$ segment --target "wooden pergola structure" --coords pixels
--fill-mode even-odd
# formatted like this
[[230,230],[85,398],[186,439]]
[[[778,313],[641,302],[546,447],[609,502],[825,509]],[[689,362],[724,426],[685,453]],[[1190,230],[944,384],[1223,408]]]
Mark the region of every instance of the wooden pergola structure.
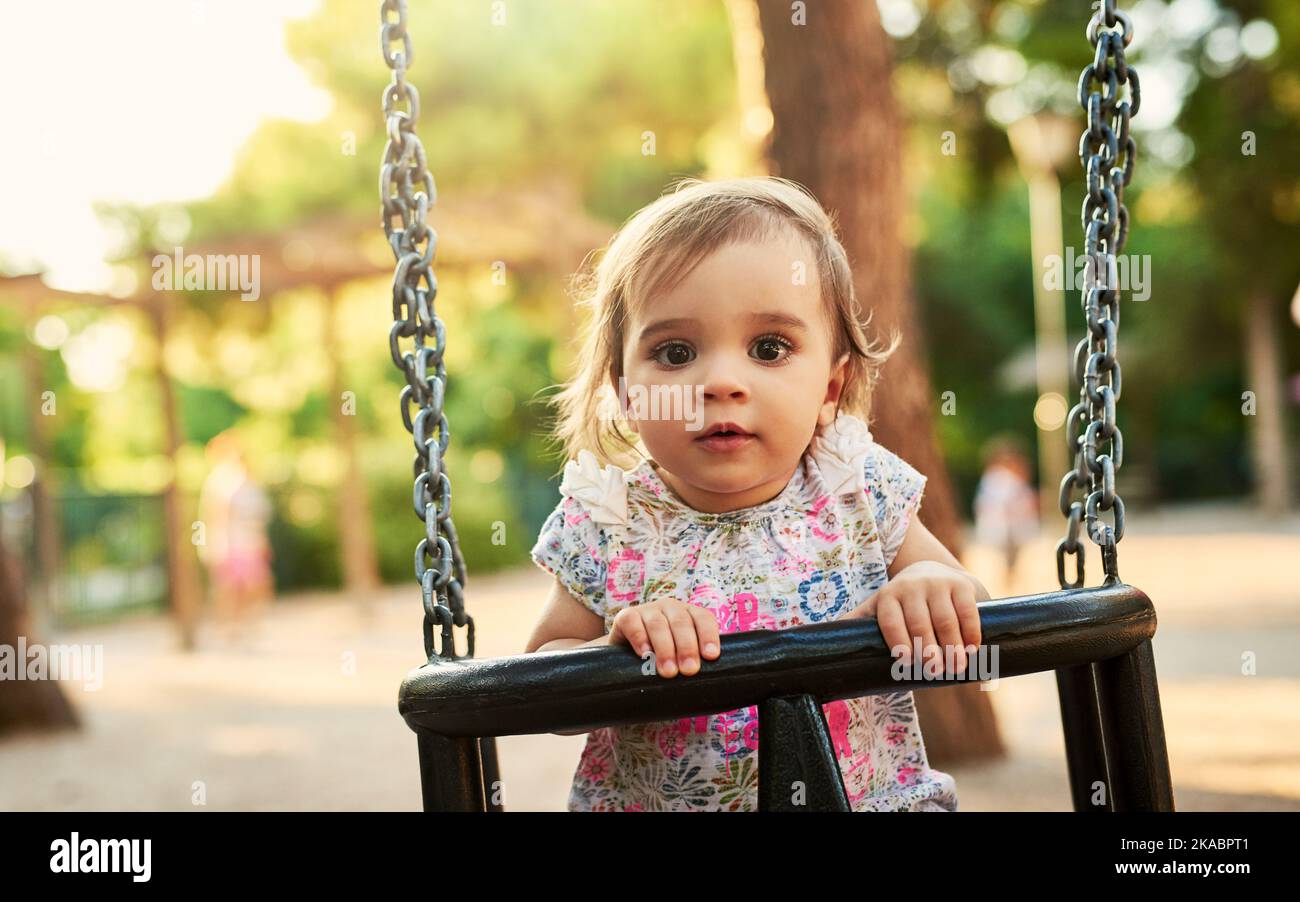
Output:
[[[430,224],[441,233],[434,265],[439,273],[493,265],[481,251],[487,248],[513,272],[542,272],[559,278],[577,269],[589,252],[607,242],[611,228],[585,214],[575,187],[557,179],[528,189],[441,199],[430,214]],[[258,255],[261,303],[273,304],[277,295],[302,287],[319,290],[326,298],[322,317],[331,396],[341,397],[340,337],[335,327],[338,294],[346,283],[386,277],[391,271],[391,256],[376,217],[327,216],[276,233],[240,233],[185,246],[185,255]],[[172,378],[159,352],[154,369],[165,427],[165,453],[172,462],[172,476],[163,492],[170,609],[178,626],[181,648],[194,649],[201,604],[201,586],[187,516],[175,477],[177,457],[185,441]],[[339,404],[332,404],[334,437],[344,463],[336,511],[344,588],[365,603],[379,582],[375,540],[367,494],[361,477],[354,423]],[[40,349],[28,342],[22,351],[28,432],[38,472],[32,487],[36,556],[47,605],[61,566],[58,519],[53,500],[56,488],[50,468],[51,422],[38,411],[42,388]],[[147,313],[160,350],[166,346],[173,319],[173,305],[150,287],[124,298],[50,288],[38,274],[0,276],[0,301],[19,305],[29,331],[50,306],[130,307]],[[382,354],[391,313],[387,296],[376,299],[375,351]],[[148,268],[153,253],[140,258]],[[455,303],[455,298],[439,298],[439,303]],[[238,302],[238,289],[228,295]]]

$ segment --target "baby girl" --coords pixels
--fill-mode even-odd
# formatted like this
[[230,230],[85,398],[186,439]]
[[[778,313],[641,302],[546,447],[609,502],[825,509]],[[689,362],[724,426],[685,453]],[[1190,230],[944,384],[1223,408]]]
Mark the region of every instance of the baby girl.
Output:
[[[592,311],[580,356],[580,371],[560,394],[557,434],[567,453],[559,503],[544,525],[531,557],[557,579],[526,652],[618,644],[653,662],[658,678],[689,677],[720,654],[720,634],[760,629],[776,630],[850,617],[874,618],[896,658],[908,662],[915,641],[931,669],[946,659],[965,671],[967,647],[981,643],[977,603],[990,595],[916,517],[927,478],[874,440],[866,424],[878,369],[896,346],[878,348],[864,334],[846,253],[824,208],[797,184],[777,177],[705,181],[688,179],[635,215],[615,236],[586,282],[581,303]],[[756,705],[720,714],[590,731],[572,784],[569,810],[754,810],[757,804],[758,712]],[[957,810],[954,780],[928,765],[910,690],[831,702],[822,706],[851,805],[855,811]],[[632,395],[686,400],[682,405],[656,405],[655,417],[610,401]]]

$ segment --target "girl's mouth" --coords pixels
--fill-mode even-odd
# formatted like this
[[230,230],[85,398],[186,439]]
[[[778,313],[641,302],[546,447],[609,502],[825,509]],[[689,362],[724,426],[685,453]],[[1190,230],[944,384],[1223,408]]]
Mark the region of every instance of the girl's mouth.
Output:
[[693,440],[706,450],[713,452],[732,452],[748,446],[757,437],[752,434],[726,431],[720,431]]

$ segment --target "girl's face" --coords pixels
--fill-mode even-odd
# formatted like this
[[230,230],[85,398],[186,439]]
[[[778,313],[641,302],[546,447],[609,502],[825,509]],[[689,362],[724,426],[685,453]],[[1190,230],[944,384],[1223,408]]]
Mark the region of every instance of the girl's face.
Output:
[[[787,229],[778,237],[725,246],[703,259],[672,291],[646,299],[643,312],[630,318],[622,353],[629,426],[639,433],[666,484],[690,506],[704,512],[726,512],[760,504],[780,494],[793,475],[819,424],[831,424],[846,372],[847,354],[832,363],[830,328],[820,296],[820,281],[812,251],[802,237]],[[729,422],[750,435],[739,439],[704,439],[712,426]]]

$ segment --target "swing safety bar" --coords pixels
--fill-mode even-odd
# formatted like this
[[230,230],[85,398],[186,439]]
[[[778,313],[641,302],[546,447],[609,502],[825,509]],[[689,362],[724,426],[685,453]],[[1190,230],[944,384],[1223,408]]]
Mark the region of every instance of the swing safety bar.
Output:
[[[689,677],[663,678],[625,646],[583,648],[486,659],[437,660],[410,672],[399,691],[399,711],[417,737],[425,811],[502,811],[494,737],[592,729],[708,715],[759,705],[759,809],[764,810],[850,810],[821,705],[833,700],[1056,671],[1074,810],[1173,810],[1174,805],[1151,641],[1156,629],[1156,612],[1145,592],[1118,581],[1108,585],[1008,598],[979,604],[983,644],[964,673],[928,679],[894,661],[874,619],[852,619],[774,631],[764,630],[723,635],[720,656]],[[905,667],[907,679],[897,679],[896,668]]]

